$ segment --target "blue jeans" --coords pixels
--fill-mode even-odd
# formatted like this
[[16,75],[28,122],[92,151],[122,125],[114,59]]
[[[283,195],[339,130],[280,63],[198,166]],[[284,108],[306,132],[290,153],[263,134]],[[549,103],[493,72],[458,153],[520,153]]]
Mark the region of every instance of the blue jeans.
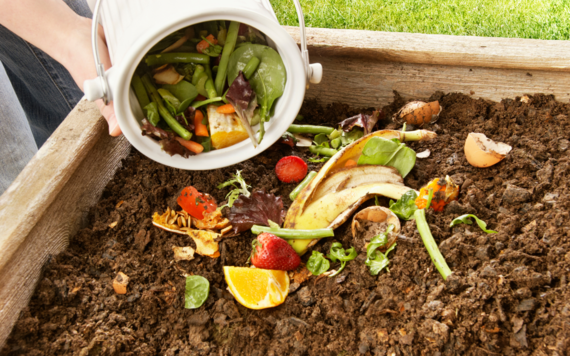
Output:
[[[37,150],[49,137],[83,96],[83,94],[65,68],[45,53],[0,25],[0,62],[4,65],[5,72],[0,69],[0,195],[9,186]],[[75,12],[82,16],[91,17],[91,12],[85,0],[64,0]],[[14,92],[25,115],[25,119],[15,98]],[[13,93],[8,86],[6,75],[13,88]]]

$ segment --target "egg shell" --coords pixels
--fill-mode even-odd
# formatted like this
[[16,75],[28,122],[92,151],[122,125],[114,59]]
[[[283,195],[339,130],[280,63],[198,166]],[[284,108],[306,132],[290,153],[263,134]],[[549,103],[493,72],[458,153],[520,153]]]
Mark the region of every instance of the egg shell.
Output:
[[490,167],[499,162],[511,151],[512,147],[502,142],[494,142],[481,133],[470,133],[467,138],[465,143],[464,150],[467,160],[472,166],[480,168]]
[[127,286],[129,281],[129,277],[125,274],[121,272],[119,272],[113,281],[113,287],[114,291],[118,294],[126,294],[127,290]]

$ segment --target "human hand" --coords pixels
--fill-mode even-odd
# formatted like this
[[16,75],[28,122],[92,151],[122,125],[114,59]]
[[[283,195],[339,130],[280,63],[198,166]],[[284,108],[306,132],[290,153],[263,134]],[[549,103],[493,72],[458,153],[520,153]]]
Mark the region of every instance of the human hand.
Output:
[[[67,50],[64,52],[60,61],[64,66],[68,70],[79,87],[83,92],[83,84],[85,80],[92,79],[98,76],[97,75],[91,42],[91,30],[92,20],[87,18],[82,18],[79,22],[79,26],[72,36],[69,46],[66,46]],[[108,123],[110,136],[118,136],[122,134],[116,118],[113,103],[105,105],[102,99],[95,100],[95,102]],[[105,40],[103,28],[99,25],[98,38],[98,44],[100,59],[106,70],[111,67],[111,62]]]

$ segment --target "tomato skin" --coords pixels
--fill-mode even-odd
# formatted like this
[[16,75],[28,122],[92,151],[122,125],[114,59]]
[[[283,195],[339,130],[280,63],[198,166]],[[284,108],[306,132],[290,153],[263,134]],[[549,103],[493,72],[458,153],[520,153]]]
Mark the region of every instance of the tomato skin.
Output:
[[184,188],[181,192],[180,196],[177,198],[177,202],[182,208],[185,211],[193,217],[200,220],[204,218],[204,212],[212,212],[217,209],[217,205],[213,197],[208,194],[203,194],[199,192],[192,186],[189,186]]

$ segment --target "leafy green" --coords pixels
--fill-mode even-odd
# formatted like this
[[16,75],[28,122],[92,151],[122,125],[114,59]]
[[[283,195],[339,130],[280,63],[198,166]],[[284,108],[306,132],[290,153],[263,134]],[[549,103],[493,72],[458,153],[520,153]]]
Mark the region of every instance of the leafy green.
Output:
[[156,126],[160,120],[160,117],[158,111],[158,106],[156,102],[150,102],[149,104],[144,107],[144,109],[146,112],[146,116],[149,122],[154,126]]
[[377,275],[383,269],[388,266],[389,262],[387,256],[390,251],[394,248],[396,244],[394,244],[387,250],[385,254],[376,250],[379,248],[385,246],[388,242],[388,235],[394,230],[394,225],[390,224],[387,228],[386,231],[372,238],[367,248],[367,258],[364,264],[369,267],[371,275]]
[[409,190],[401,196],[401,198],[396,202],[390,199],[389,208],[395,215],[404,220],[410,220],[414,214],[417,208],[415,201],[418,195],[414,190]]
[[245,67],[251,58],[255,56],[260,59],[260,63],[254,74],[249,80],[250,83],[257,96],[258,103],[261,103],[261,120],[266,121],[266,117],[269,113],[275,100],[283,94],[287,78],[284,64],[280,56],[275,50],[268,46],[253,44],[244,44],[235,50],[230,57],[228,65],[228,85],[230,85],[238,75]]
[[358,165],[369,164],[390,166],[396,168],[402,176],[405,178],[415,165],[416,157],[416,153],[411,149],[397,139],[389,140],[385,138],[377,137],[372,137],[365,145],[358,161]]
[[318,156],[316,157],[312,157],[307,159],[309,162],[314,163],[320,163],[328,161],[331,158],[329,157],[325,157],[319,158]]
[[171,92],[166,89],[160,88],[158,92],[165,102],[169,112],[173,115],[176,115],[181,104],[178,98],[174,96]]
[[200,307],[204,303],[208,296],[210,287],[209,282],[206,278],[196,275],[186,277],[185,298],[185,309],[195,309]]
[[218,185],[217,188],[222,189],[226,187],[231,186],[234,188],[226,195],[226,199],[228,199],[228,203],[225,205],[218,208],[221,209],[227,206],[231,208],[236,199],[241,195],[243,195],[246,197],[250,197],[251,193],[249,192],[248,188],[252,188],[245,181],[241,175],[241,171],[238,170],[232,179]]
[[[183,80],[176,84],[172,85],[166,84],[162,86],[162,89],[166,90],[176,97],[178,99],[179,103],[176,109],[178,114],[179,113],[183,112],[192,102],[198,96],[198,92],[195,86],[187,81]],[[160,88],[159,91],[160,94]]]
[[328,139],[327,135],[323,133],[319,133],[321,134],[317,134],[314,138],[314,143],[318,146],[322,145],[323,143],[327,143]]
[[330,263],[321,252],[316,251],[312,251],[312,255],[307,262],[306,268],[314,275],[317,276],[327,271],[330,267]]
[[333,262],[341,261],[341,265],[340,269],[328,277],[332,277],[339,274],[345,267],[348,261],[354,260],[357,256],[357,253],[354,247],[345,250],[342,246],[342,244],[338,242],[334,242],[331,246],[329,253],[327,257]]
[[475,220],[477,224],[484,232],[489,233],[499,233],[496,231],[487,229],[487,224],[474,215],[472,214],[465,214],[456,218],[451,222],[450,227],[457,225],[462,223],[470,225],[472,224],[471,218],[475,219]]

